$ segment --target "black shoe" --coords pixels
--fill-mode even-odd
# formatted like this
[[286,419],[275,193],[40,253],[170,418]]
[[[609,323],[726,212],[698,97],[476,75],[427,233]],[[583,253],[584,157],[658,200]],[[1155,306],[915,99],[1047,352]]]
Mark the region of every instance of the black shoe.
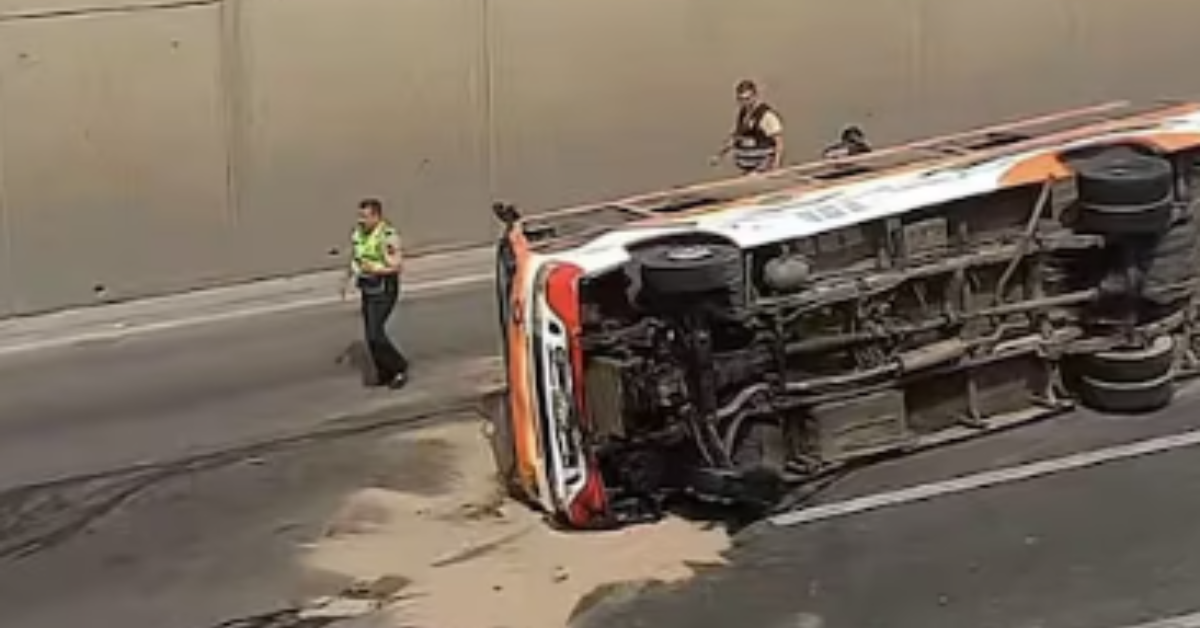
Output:
[[390,380],[387,385],[390,389],[397,390],[404,388],[408,382],[408,376],[404,373],[400,373]]

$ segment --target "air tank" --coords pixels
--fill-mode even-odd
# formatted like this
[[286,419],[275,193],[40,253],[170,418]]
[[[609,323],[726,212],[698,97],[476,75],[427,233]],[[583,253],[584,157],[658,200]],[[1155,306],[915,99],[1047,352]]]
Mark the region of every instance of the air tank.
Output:
[[783,254],[768,261],[764,267],[763,276],[764,283],[772,290],[783,293],[791,293],[799,291],[808,285],[811,275],[811,264],[803,255],[793,254]]

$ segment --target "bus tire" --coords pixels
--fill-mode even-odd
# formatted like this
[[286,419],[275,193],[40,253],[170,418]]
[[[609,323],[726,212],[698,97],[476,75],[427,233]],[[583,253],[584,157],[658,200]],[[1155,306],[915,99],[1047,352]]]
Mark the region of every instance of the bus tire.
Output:
[[1089,354],[1081,357],[1081,371],[1083,376],[1097,381],[1120,384],[1153,381],[1170,374],[1175,361],[1176,345],[1174,338],[1169,335],[1163,335],[1156,338],[1146,348],[1123,348]]
[[1109,149],[1075,165],[1078,196],[1078,228],[1082,231],[1113,237],[1160,234],[1166,230],[1172,219],[1174,208],[1174,172],[1171,162],[1160,157],[1138,153],[1125,149]]
[[1161,409],[1170,404],[1174,396],[1174,381],[1172,373],[1153,380],[1138,382],[1109,382],[1085,376],[1081,378],[1079,396],[1085,407],[1105,413],[1116,414],[1137,414],[1150,412]]
[[664,297],[701,295],[729,290],[739,285],[742,273],[741,252],[735,245],[706,243],[675,244],[650,248],[637,256],[641,269],[642,289],[657,296]]

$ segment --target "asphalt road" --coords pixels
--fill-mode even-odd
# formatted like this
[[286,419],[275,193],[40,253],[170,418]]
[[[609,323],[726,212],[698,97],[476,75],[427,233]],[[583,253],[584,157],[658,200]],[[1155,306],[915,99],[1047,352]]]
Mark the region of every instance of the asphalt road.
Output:
[[[7,628],[230,628],[256,628],[270,624],[225,622],[288,606],[293,600],[333,592],[346,583],[301,568],[302,550],[346,494],[358,487],[432,481],[430,463],[380,448],[385,430],[237,451],[238,443],[320,425],[349,408],[369,408],[391,393],[362,389],[352,369],[336,362],[358,330],[353,308],[332,307],[0,360],[0,626]],[[800,525],[758,524],[738,535],[727,567],[705,569],[696,579],[651,590],[584,626],[677,628],[1123,628],[1200,610],[1200,501],[1191,494],[1200,481],[1200,447],[1189,446],[1088,467]],[[935,486],[951,478],[1048,461],[1198,428],[1200,395],[1193,387],[1166,413],[1135,419],[1078,414],[938,451],[896,460],[846,477],[817,497],[814,507],[915,487]],[[409,302],[397,327],[417,365],[414,382],[494,350],[491,294],[482,287]],[[139,462],[176,460],[197,451],[234,452],[127,474],[120,469]]]
[[[315,598],[336,594],[351,584],[345,577],[319,572],[306,563],[306,547],[326,535],[327,526],[357,489],[370,487],[435,493],[449,476],[436,459],[389,447],[386,430],[268,447],[187,465],[168,465],[154,472],[111,476],[0,495],[0,627],[16,628],[334,628],[321,623],[255,621],[250,619],[294,608]],[[373,624],[353,623],[354,628],[367,628]]]
[[[707,569],[691,580],[675,585],[651,585],[631,602],[609,604],[579,626],[683,628],[1124,628],[1187,615],[1183,623],[1153,624],[1154,628],[1190,628],[1200,624],[1200,497],[1200,445],[1200,391],[1193,387],[1168,411],[1142,418],[1104,417],[1083,413],[984,440],[897,461],[848,477],[809,505],[883,502],[879,496],[909,495],[891,506],[793,525],[757,524],[738,536],[728,567]],[[1027,468],[1032,462],[1048,472],[1036,477],[920,499],[902,489],[964,486],[964,477],[1004,477],[1008,470]],[[1173,444],[1180,433],[1189,435],[1188,445],[1172,445],[1152,454],[1113,460],[1097,466],[1073,467],[1069,464],[1103,452],[1126,451],[1122,444],[1158,439]]]
[[[329,417],[402,392],[364,389],[351,363],[340,360],[360,334],[357,308],[347,304],[136,336],[117,341],[0,358],[0,489],[179,456],[320,423]],[[495,354],[496,344],[494,304],[487,285],[430,294],[405,302],[392,323],[399,341],[413,361],[413,385],[430,383],[422,377],[453,361]]]
[[[306,594],[329,594],[345,583],[323,581],[296,566],[296,547],[321,533],[314,525],[327,518],[347,491],[382,478],[420,478],[428,469],[412,469],[373,448],[380,436],[375,432],[249,451],[235,450],[247,443],[327,425],[331,417],[379,407],[414,391],[365,390],[353,365],[337,363],[360,332],[354,305],[341,305],[140,336],[118,341],[0,359],[0,626],[7,628],[207,628],[234,618],[274,609]],[[494,353],[494,312],[490,288],[477,286],[406,301],[393,325],[413,363],[413,389],[441,385],[427,378],[442,377],[459,363]],[[122,469],[148,462],[165,462],[156,471],[125,473]],[[202,453],[217,453],[184,467],[171,462]]]
[[[296,564],[299,545],[321,533],[315,523],[327,518],[347,491],[382,479],[425,477],[375,449],[381,434],[371,432],[239,452],[243,444],[330,425],[330,418],[378,408],[435,382],[465,360],[494,354],[495,315],[488,286],[431,295],[405,303],[395,327],[414,364],[412,388],[396,392],[364,389],[354,368],[338,362],[360,330],[353,306],[329,307],[128,338],[120,341],[10,357],[0,360],[0,626],[7,628],[207,628],[236,617],[272,610],[299,596],[331,593],[338,585],[304,573]],[[150,470],[121,471],[148,462],[163,464]],[[171,462],[201,456],[186,466]]]

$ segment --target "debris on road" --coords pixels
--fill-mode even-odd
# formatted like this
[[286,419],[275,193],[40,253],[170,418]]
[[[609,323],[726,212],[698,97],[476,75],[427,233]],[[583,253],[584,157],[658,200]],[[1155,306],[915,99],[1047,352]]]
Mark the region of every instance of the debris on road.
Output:
[[[607,533],[581,535],[551,530],[526,508],[508,507],[497,483],[488,445],[475,418],[433,426],[388,437],[400,463],[390,474],[407,478],[379,477],[376,485],[350,495],[326,527],[327,535],[309,548],[306,563],[309,568],[365,581],[396,574],[408,581],[402,601],[381,611],[393,621],[381,625],[429,628],[493,628],[504,625],[525,628],[562,628],[581,599],[602,597],[611,583],[646,580],[675,581],[692,576],[690,564],[719,562],[729,539],[722,530],[673,518],[653,526],[632,527]],[[429,474],[429,464],[438,465],[438,476],[421,485],[410,479]]]
[[391,605],[406,598],[402,592],[411,582],[402,576],[386,575],[369,582],[357,582],[337,595],[318,598],[298,607],[273,611],[223,622],[214,628],[351,628],[349,622],[375,616]]

